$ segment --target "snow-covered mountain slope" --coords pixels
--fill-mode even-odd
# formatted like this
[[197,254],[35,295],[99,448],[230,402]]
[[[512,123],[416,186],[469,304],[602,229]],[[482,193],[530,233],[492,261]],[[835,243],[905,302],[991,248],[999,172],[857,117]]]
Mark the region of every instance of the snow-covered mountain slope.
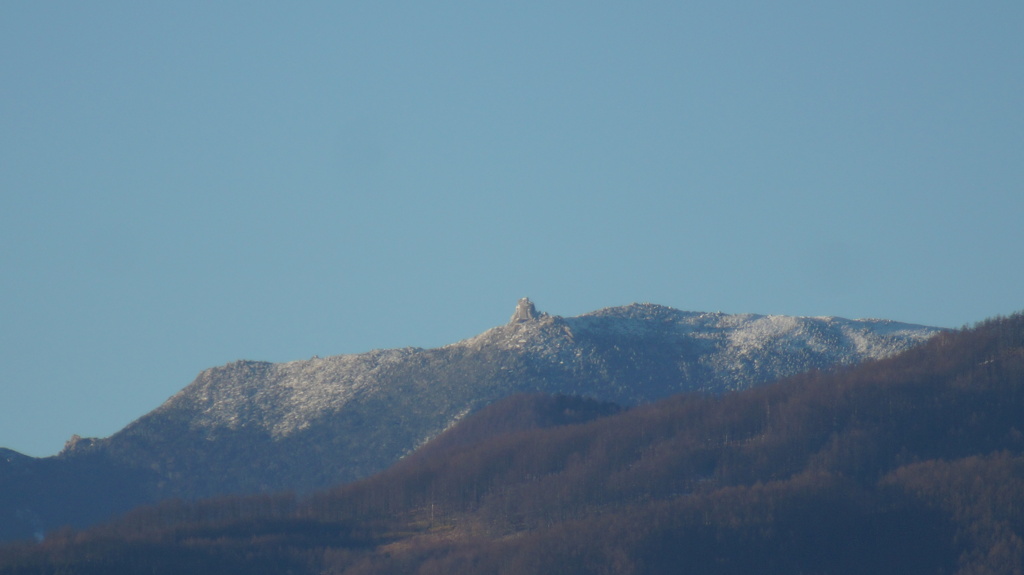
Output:
[[[604,309],[574,318],[540,314],[528,300],[521,300],[511,321],[472,338],[435,349],[404,348],[280,363],[241,361],[207,370],[165,403],[109,438],[72,441],[61,455],[46,462],[48,470],[73,462],[100,475],[104,465],[143,479],[133,492],[145,500],[273,490],[305,491],[364,477],[383,469],[473,411],[510,394],[535,391],[583,395],[628,406],[691,390],[715,393],[757,385],[800,372],[884,357],[918,344],[940,330],[888,321],[686,312],[649,303]],[[43,521],[60,525],[60,517]]]
[[[494,328],[478,336],[437,349],[404,348],[275,364],[243,361],[204,371],[194,382],[166,402],[153,415],[173,412],[188,419],[190,429],[206,429],[212,438],[221,429],[259,428],[275,440],[299,433],[323,418],[365,400],[367,395],[391,393],[418,381],[416,396],[447,394],[454,416],[511,392],[534,391],[577,393],[626,404],[645,402],[686,390],[723,391],[747,387],[803,371],[887,356],[920,342],[934,334],[936,329],[882,320],[852,320],[830,317],[796,317],[684,312],[653,304],[635,304],[568,318],[547,315]],[[394,399],[395,408],[405,403]]]
[[[938,330],[888,321],[686,312],[651,304],[636,304],[565,318],[532,311],[517,311],[511,322],[469,339],[436,349],[404,348],[281,363],[241,361],[207,370],[163,405],[110,438],[94,444],[122,461],[145,462],[147,467],[175,480],[165,482],[162,488],[177,495],[194,496],[236,490],[307,489],[367,475],[386,466],[475,409],[512,393],[536,391],[585,395],[630,406],[689,390],[716,392],[744,388],[803,371],[883,357],[919,343]],[[215,481],[207,476],[211,465],[219,470]]]

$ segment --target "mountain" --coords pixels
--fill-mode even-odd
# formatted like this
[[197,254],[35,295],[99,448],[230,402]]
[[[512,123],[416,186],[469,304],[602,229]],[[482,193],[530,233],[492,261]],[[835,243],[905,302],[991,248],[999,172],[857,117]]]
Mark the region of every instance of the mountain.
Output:
[[1024,446],[1020,415],[1024,409],[1024,314],[941,335],[896,356],[842,370],[806,373],[740,392],[717,395],[686,393],[626,410],[593,399],[537,394],[512,396],[473,413],[383,473],[304,498],[278,494],[163,503],[85,531],[58,530],[41,543],[0,546],[0,574],[45,573],[328,573],[401,575],[559,573],[656,574],[925,573],[1019,573],[1024,562]]
[[73,438],[59,456],[0,466],[0,537],[24,536],[62,524],[84,525],[139,503],[172,497],[190,499],[220,494],[292,490],[304,492],[364,477],[380,471],[473,412],[498,399],[522,392],[574,394],[623,405],[642,404],[685,391],[721,392],[752,387],[787,375],[884,357],[918,344],[941,330],[889,321],[686,312],[650,304],[634,304],[567,318],[540,313],[527,298],[519,302],[510,322],[458,343],[435,349],[404,348],[283,363],[241,361],[204,371],[181,392],[107,439]]

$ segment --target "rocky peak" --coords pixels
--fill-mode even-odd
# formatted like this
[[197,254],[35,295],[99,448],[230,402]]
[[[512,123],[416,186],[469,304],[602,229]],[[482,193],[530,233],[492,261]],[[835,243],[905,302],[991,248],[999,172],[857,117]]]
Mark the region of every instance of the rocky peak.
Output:
[[65,444],[59,455],[67,455],[76,452],[82,451],[88,448],[94,444],[96,440],[93,438],[84,438],[76,434],[74,434]]
[[509,324],[514,324],[536,319],[538,319],[540,315],[537,311],[534,304],[530,300],[529,298],[523,297],[518,302],[515,311],[510,320]]

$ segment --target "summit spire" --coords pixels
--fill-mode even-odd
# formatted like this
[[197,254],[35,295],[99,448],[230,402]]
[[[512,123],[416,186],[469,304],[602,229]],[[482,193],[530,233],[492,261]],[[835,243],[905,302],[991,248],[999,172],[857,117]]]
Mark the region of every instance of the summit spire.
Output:
[[509,323],[512,324],[524,322],[530,320],[537,319],[539,315],[534,305],[529,298],[524,297],[524,298],[519,299],[514,313],[511,318]]

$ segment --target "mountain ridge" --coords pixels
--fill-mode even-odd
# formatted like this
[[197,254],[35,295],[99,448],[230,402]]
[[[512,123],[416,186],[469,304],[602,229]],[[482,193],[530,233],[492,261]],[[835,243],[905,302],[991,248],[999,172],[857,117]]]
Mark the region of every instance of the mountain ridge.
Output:
[[[107,438],[74,438],[57,457],[18,462],[25,474],[0,474],[0,485],[13,506],[22,506],[46,528],[70,521],[61,509],[76,505],[74,488],[64,493],[38,493],[31,483],[47,483],[52,474],[69,465],[83,466],[99,476],[106,467],[139,479],[135,486],[109,496],[119,510],[130,499],[139,503],[172,497],[189,499],[223,494],[292,490],[304,492],[365,477],[385,468],[487,403],[513,394],[534,392],[579,395],[627,406],[644,403],[684,391],[722,392],[755,386],[788,375],[883,357],[927,340],[941,329],[889,321],[687,312],[653,304],[637,304],[603,309],[571,318],[537,312],[529,300],[529,312],[517,310],[510,322],[441,348],[397,348],[279,363],[242,360],[203,370],[194,381],[156,408]],[[18,523],[10,517],[0,517],[0,534],[19,531],[1,527]],[[94,501],[105,495],[89,492]]]
[[[190,417],[189,428],[238,430],[247,427],[257,427],[279,440],[308,428],[317,419],[341,409],[368,393],[379,392],[382,385],[411,363],[443,371],[445,364],[457,363],[467,354],[485,354],[493,369],[476,377],[500,389],[505,372],[543,370],[538,391],[577,393],[623,404],[641,403],[679,391],[693,390],[690,381],[700,381],[703,390],[719,391],[743,388],[808,369],[845,364],[883,357],[906,348],[908,342],[923,342],[922,327],[885,320],[851,320],[833,317],[809,317],[685,312],[653,304],[630,304],[568,318],[545,314],[495,327],[475,336],[437,348],[404,347],[278,363],[243,360],[205,370],[194,381],[153,411],[153,415],[177,411]],[[660,350],[688,363],[678,374],[661,374],[657,384],[603,390],[590,381],[599,380],[608,363],[634,359],[629,357],[598,358],[597,348],[608,347],[601,355],[616,355],[623,338],[654,348],[668,340],[672,349]],[[492,356],[502,351],[521,355],[520,363]],[[133,430],[149,413],[113,436]],[[710,359],[703,358],[717,347],[725,348]],[[484,391],[489,401],[501,394]],[[445,379],[434,372],[423,379]],[[926,336],[937,332],[925,327]],[[651,371],[646,367],[626,371]],[[674,375],[678,382],[665,384]],[[566,379],[576,385],[565,388]]]
[[626,410],[582,397],[539,394],[513,395],[482,408],[381,474],[302,497],[284,493],[221,498],[193,502],[171,501],[133,511],[123,517],[85,531],[61,530],[37,544],[0,546],[0,573],[173,573],[214,570],[220,573],[379,573],[421,575],[448,573],[662,574],[921,573],[1017,573],[1024,564],[1024,444],[1019,415],[1024,404],[1024,315],[1017,314],[942,334],[895,356],[839,370],[807,372],[762,386],[726,394],[685,393]]

